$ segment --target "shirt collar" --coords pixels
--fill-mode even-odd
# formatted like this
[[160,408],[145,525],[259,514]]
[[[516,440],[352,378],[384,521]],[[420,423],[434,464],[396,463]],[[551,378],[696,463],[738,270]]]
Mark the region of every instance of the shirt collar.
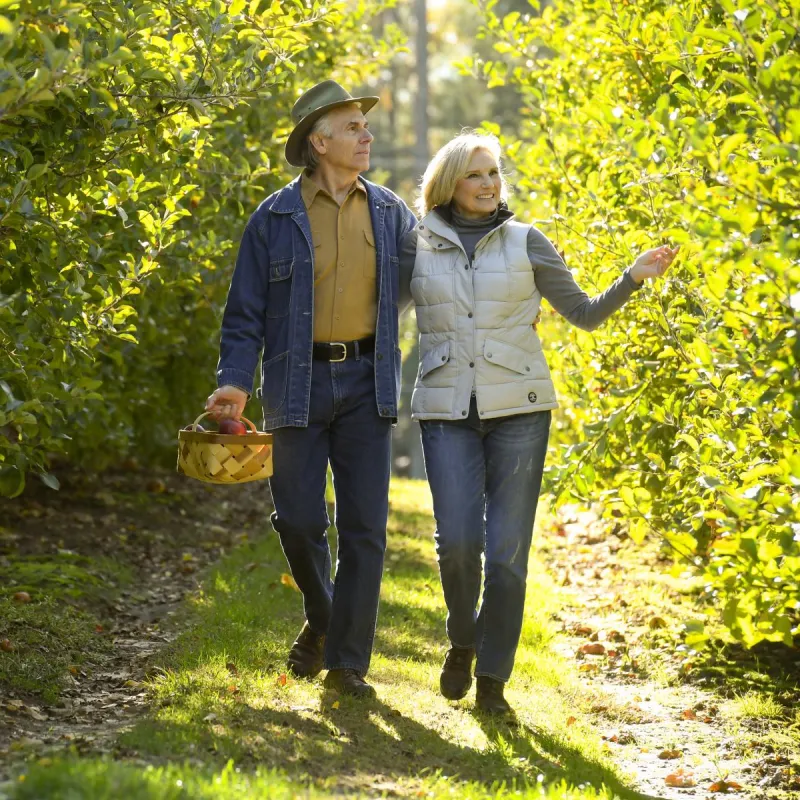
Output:
[[[310,208],[317,196],[321,193],[331,198],[329,193],[317,184],[304,172],[301,178],[301,194],[306,208]],[[358,190],[362,192],[366,195],[366,188],[361,180],[358,178],[348,193],[348,198],[354,191]]]

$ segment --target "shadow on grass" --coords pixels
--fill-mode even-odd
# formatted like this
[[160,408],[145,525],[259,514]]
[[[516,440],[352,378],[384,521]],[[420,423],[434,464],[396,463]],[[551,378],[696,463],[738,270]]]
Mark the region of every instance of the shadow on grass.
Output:
[[607,789],[624,800],[660,800],[628,789],[611,770],[544,732],[527,728],[502,726],[479,719],[491,745],[482,751],[452,742],[381,700],[359,701],[324,692],[318,704],[301,708],[258,708],[243,703],[229,715],[219,714],[211,725],[201,721],[211,708],[195,709],[195,721],[185,722],[150,720],[139,729],[134,742],[123,736],[117,757],[147,757],[147,761],[166,765],[178,758],[188,758],[203,771],[218,769],[233,758],[238,768],[249,772],[267,763],[293,782],[305,784],[312,782],[334,790],[373,790],[390,791],[431,775],[472,783],[490,789],[502,781],[521,790],[541,785],[537,778],[542,774],[544,786],[562,781]]
[[422,661],[430,658],[431,651],[447,647],[447,640],[445,629],[445,613],[435,608],[410,607],[401,603],[385,600],[381,600],[374,652],[386,657],[418,660]]
[[[271,534],[233,552],[205,577],[202,589],[184,616],[185,631],[157,661],[163,665],[164,684],[156,686],[154,711],[120,739],[117,755],[167,766],[183,759],[202,770],[218,769],[231,759],[248,775],[267,764],[289,779],[348,792],[395,793],[393,784],[405,791],[427,777],[440,775],[490,789],[503,781],[521,787],[537,787],[540,773],[548,784],[562,781],[608,788],[626,800],[649,800],[644,796],[626,788],[612,771],[562,741],[538,732],[518,731],[498,740],[496,732],[482,750],[466,734],[466,708],[456,707],[426,724],[427,710],[421,707],[412,719],[397,708],[412,709],[427,695],[408,685],[383,690],[387,698],[361,702],[286,682],[280,674],[289,648],[303,620],[302,598],[283,577],[286,568],[276,536]],[[382,598],[376,652],[388,658],[433,663],[432,652],[446,645],[443,608],[435,565],[412,540],[416,534],[405,531],[394,543],[403,560],[391,567],[395,582]],[[404,524],[430,529],[430,517],[412,512]]]
[[504,753],[505,758],[512,761],[522,759],[544,775],[546,785],[563,780],[572,785],[588,784],[598,789],[603,785],[616,797],[626,800],[664,800],[656,796],[640,793],[626,786],[615,772],[601,762],[586,757],[576,748],[545,731],[523,724],[499,722],[479,712],[473,712],[474,717],[490,741],[494,743],[497,750]]

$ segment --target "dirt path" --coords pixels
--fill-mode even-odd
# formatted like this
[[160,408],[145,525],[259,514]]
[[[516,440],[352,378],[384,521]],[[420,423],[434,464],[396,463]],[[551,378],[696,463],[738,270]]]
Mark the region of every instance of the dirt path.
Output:
[[[173,619],[186,597],[198,588],[198,574],[233,546],[247,542],[251,529],[263,529],[265,486],[218,487],[191,482],[166,470],[145,474],[131,469],[83,482],[79,476],[68,477],[60,493],[37,489],[14,501],[2,501],[0,511],[3,521],[0,555],[0,572],[5,568],[12,580],[3,587],[8,593],[20,588],[12,583],[20,578],[20,565],[36,564],[68,554],[86,566],[87,574],[99,574],[109,585],[94,593],[82,593],[80,585],[64,587],[53,581],[26,587],[38,601],[46,594],[85,613],[101,645],[88,659],[71,667],[62,677],[57,699],[49,703],[26,691],[0,684],[0,780],[7,777],[12,763],[30,755],[72,746],[79,752],[109,752],[119,734],[147,709],[149,699],[142,682],[152,674],[152,658],[181,632]],[[122,589],[113,587],[113,572],[103,571],[104,559],[114,560],[128,577]]]
[[[771,800],[789,800],[800,795],[800,716],[792,727],[787,709],[800,706],[798,654],[771,662],[767,651],[748,656],[734,649],[722,654],[721,681],[711,660],[697,657],[681,647],[681,623],[691,612],[679,590],[682,581],[668,578],[656,548],[640,548],[585,513],[545,523],[540,552],[558,589],[557,620],[564,633],[552,646],[572,661],[586,683],[577,715],[589,714],[610,756],[631,778],[629,786],[645,796],[666,799],[715,796],[715,790]],[[123,589],[94,596],[86,608],[99,620],[96,634],[109,646],[71,670],[57,700],[49,704],[19,691],[0,690],[0,782],[9,775],[12,763],[73,748],[80,753],[141,757],[118,750],[117,738],[148,710],[154,696],[144,691],[143,681],[154,674],[158,654],[182,631],[180,606],[198,586],[197,574],[233,547],[247,547],[265,528],[264,487],[257,485],[219,489],[182,480],[166,472],[156,478],[133,472],[108,476],[99,484],[75,485],[59,495],[34,496],[1,509],[7,538],[1,564],[65,551],[121,560],[132,577]],[[443,705],[438,718],[404,722],[418,736],[437,737],[427,726],[442,726],[440,746],[453,759],[450,727],[464,710]],[[416,521],[423,533],[404,557],[430,556],[429,517]],[[460,742],[454,768],[465,769],[462,757],[489,759],[493,769],[502,769],[491,750],[472,752]],[[282,707],[287,701],[267,694],[258,701],[276,714],[295,713]],[[353,719],[354,730],[369,741],[370,730],[363,720]],[[538,758],[524,737],[515,738],[522,754]],[[397,568],[397,551],[388,559],[387,576]],[[288,688],[316,697],[315,686]],[[773,688],[779,692],[771,705],[764,699]],[[394,524],[412,525],[399,511]],[[393,709],[392,724],[401,725],[402,717]],[[415,675],[414,685],[435,681]],[[284,728],[275,728],[273,737],[288,736]],[[286,757],[274,754],[279,767]]]
[[[548,530],[541,551],[560,588],[561,622],[567,638],[556,646],[567,656],[574,657],[594,694],[592,710],[611,757],[634,779],[632,787],[644,794],[668,800],[700,794],[742,793],[761,798],[797,798],[800,794],[800,725],[786,731],[786,718],[800,703],[800,655],[778,647],[762,659],[731,648],[728,656],[741,660],[742,667],[730,669],[729,680],[717,680],[708,658],[696,656],[680,644],[682,624],[691,614],[679,590],[683,582],[666,576],[667,566],[655,547],[637,548],[621,531],[617,536],[591,513],[567,512]],[[758,674],[766,677],[769,670],[782,688],[783,708],[747,686],[758,686]]]

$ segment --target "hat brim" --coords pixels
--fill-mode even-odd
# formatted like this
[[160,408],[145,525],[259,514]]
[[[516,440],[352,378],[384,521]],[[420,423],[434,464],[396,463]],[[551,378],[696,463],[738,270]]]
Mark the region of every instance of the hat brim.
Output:
[[318,119],[333,109],[353,104],[361,106],[361,111],[365,114],[374,107],[380,98],[375,96],[366,96],[364,97],[355,97],[325,105],[310,113],[300,121],[290,134],[285,145],[285,156],[290,165],[297,167],[305,167],[305,139]]

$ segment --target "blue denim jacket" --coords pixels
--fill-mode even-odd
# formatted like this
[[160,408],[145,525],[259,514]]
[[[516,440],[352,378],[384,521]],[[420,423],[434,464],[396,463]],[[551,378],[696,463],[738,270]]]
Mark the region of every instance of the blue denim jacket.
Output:
[[[232,385],[251,393],[259,355],[263,351],[261,366],[261,396],[266,430],[289,426],[302,427],[308,424],[312,364],[314,252],[309,221],[297,178],[262,202],[248,222],[243,235],[222,320],[220,354],[217,372],[218,385]],[[367,191],[375,243],[379,293],[375,351],[375,385],[378,414],[393,418],[398,417],[401,359],[398,343],[399,253],[403,236],[417,224],[413,213],[392,191],[362,179]]]

